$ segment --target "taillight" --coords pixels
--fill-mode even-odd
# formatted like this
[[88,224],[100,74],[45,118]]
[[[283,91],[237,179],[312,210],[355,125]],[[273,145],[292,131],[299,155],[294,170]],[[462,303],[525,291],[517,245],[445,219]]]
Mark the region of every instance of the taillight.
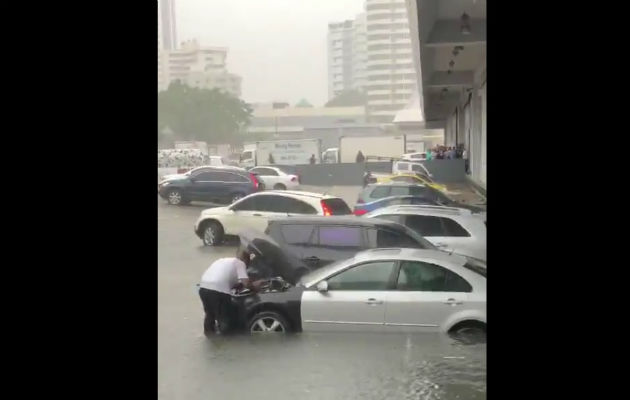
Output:
[[326,203],[322,200],[321,202],[321,206],[323,211],[323,215],[326,216],[331,216],[332,214],[331,210],[330,209]]
[[258,180],[254,174],[250,173],[250,177],[252,181],[253,185],[255,189],[258,189],[259,185],[259,184]]
[[354,215],[359,216],[363,215],[367,213],[367,210],[363,209],[355,209],[354,211]]
[[298,177],[296,176],[292,176],[291,178],[291,182],[295,182],[298,181]]

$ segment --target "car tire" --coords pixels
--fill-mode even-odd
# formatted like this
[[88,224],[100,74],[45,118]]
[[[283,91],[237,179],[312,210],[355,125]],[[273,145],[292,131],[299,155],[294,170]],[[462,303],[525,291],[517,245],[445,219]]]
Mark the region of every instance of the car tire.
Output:
[[202,232],[202,240],[205,246],[216,246],[222,243],[224,235],[224,230],[221,224],[215,221],[209,221],[203,224]]
[[276,190],[285,190],[287,189],[285,185],[281,183],[278,183],[274,185],[273,189]]
[[168,204],[173,205],[180,205],[184,204],[185,201],[183,195],[179,189],[171,189],[167,194],[167,200]]
[[449,332],[452,337],[462,342],[471,344],[476,343],[481,343],[486,341],[486,324],[476,321],[465,321],[454,326]]
[[234,193],[236,194],[232,194],[231,198],[231,202],[230,204],[234,203],[244,197],[246,197],[241,193]]
[[253,316],[247,324],[250,334],[258,334],[281,333],[283,334],[288,333],[289,329],[288,321],[280,313],[269,311],[263,311]]

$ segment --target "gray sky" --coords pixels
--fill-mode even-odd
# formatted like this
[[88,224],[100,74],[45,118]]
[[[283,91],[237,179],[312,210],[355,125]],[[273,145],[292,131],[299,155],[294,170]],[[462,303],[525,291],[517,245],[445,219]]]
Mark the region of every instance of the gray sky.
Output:
[[294,104],[304,97],[314,105],[323,105],[327,100],[327,48],[326,39],[328,23],[354,18],[356,14],[363,12],[364,0],[176,0],[177,33],[179,42],[195,38],[204,46],[224,46],[229,48],[227,63],[228,71],[242,75],[242,96],[247,102],[287,101]]

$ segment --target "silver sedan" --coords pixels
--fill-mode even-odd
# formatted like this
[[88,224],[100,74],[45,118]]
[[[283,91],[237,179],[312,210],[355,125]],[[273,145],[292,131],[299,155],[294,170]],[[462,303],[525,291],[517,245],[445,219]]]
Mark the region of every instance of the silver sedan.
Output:
[[329,265],[304,276],[299,284],[303,289],[300,304],[301,323],[303,331],[352,330],[366,330],[382,332],[466,332],[486,334],[486,273],[485,264],[475,260],[434,250],[404,249],[375,249],[358,253],[352,258]]

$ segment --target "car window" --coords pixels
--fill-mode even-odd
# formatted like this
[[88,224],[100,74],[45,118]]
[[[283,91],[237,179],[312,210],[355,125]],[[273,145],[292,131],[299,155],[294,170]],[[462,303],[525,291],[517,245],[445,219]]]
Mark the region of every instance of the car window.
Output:
[[436,196],[433,196],[431,190],[425,186],[411,186],[409,188],[410,190],[410,194],[414,196],[420,196],[424,197],[433,198]]
[[192,175],[196,181],[206,182],[210,181],[214,181],[217,180],[216,177],[216,173],[212,172],[208,172],[200,171],[202,172],[195,173]]
[[448,292],[472,292],[472,287],[468,282],[455,273],[437,265],[423,262],[407,261],[402,261],[397,282],[397,290],[408,291]]
[[361,227],[335,226],[320,226],[319,231],[319,240],[318,242],[320,246],[339,247],[354,247],[358,248],[362,245],[361,234]]
[[457,222],[449,218],[442,218],[442,222],[447,235],[444,236],[459,237],[471,237],[470,233],[465,229]]
[[262,176],[278,176],[278,174],[275,170],[268,168],[255,168],[250,171],[256,173]]
[[400,247],[405,248],[425,248],[419,244],[419,243],[409,236],[401,232],[396,232],[392,230],[379,228],[379,229],[371,228],[367,229],[368,237],[368,242],[372,248]]
[[442,223],[442,218],[433,216],[412,215],[408,215],[406,218],[405,225],[418,233],[422,236],[428,237],[435,236],[447,236]]
[[410,187],[408,186],[394,186],[392,187],[391,188],[390,195],[392,196],[396,196],[409,195],[410,193]]
[[289,244],[306,244],[312,241],[314,236],[315,228],[313,225],[300,224],[298,225],[283,225],[281,229],[282,235],[285,242]]
[[409,164],[407,163],[399,162],[397,165],[397,169],[400,170],[407,171],[409,168]]
[[300,200],[288,197],[283,197],[281,202],[282,202],[283,211],[288,213],[305,214],[317,214],[317,210],[312,206]]
[[286,202],[287,198],[283,196],[267,194],[257,196],[259,199],[257,205],[257,210],[262,211],[268,212],[287,213],[286,206]]
[[367,263],[355,266],[327,279],[329,290],[388,290],[390,279],[395,266],[395,261],[383,261],[381,262],[375,262]]
[[253,196],[244,199],[232,206],[230,210],[237,211],[254,211],[259,209],[259,199],[264,196]]
[[371,191],[370,197],[376,199],[386,197],[389,195],[391,188],[390,186],[378,186]]

